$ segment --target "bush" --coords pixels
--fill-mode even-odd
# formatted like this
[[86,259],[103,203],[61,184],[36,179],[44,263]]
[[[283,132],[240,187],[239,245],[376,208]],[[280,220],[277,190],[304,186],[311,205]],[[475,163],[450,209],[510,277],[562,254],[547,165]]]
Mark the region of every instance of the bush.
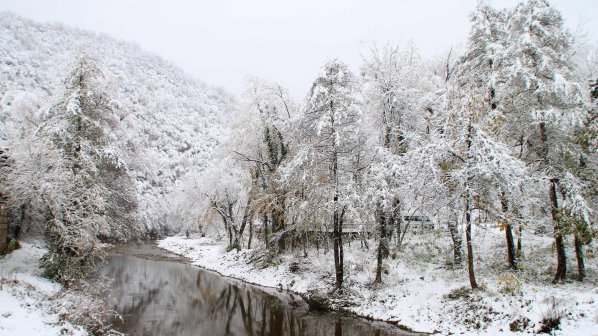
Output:
[[452,299],[454,300],[462,298],[466,298],[470,296],[471,290],[468,286],[464,286],[457,288],[450,291],[446,296],[448,299]]
[[14,238],[11,238],[8,243],[6,251],[7,254],[12,252],[21,248],[21,246],[18,240]]
[[498,286],[499,290],[503,292],[508,294],[512,294],[520,292],[521,288],[521,284],[516,274],[512,273],[507,273],[499,276],[498,281]]
[[59,232],[59,227],[51,227],[49,237],[48,252],[40,259],[40,265],[43,270],[43,276],[57,281],[63,284],[68,288],[79,283],[94,269],[97,264],[103,262],[103,253],[94,239],[86,239],[85,234],[71,235],[77,231],[73,230],[65,232]]
[[301,269],[299,263],[297,262],[291,262],[289,265],[288,270],[289,268],[289,272],[294,273],[296,274],[300,272]]
[[520,332],[526,330],[530,323],[531,322],[529,318],[522,316],[515,320],[510,323],[509,326],[511,332]]
[[540,330],[539,328],[538,333],[550,333],[554,330],[556,330],[560,329],[560,323],[561,317],[559,316],[550,316],[542,318],[541,322]]
[[554,330],[560,330],[560,324],[562,313],[558,308],[558,303],[555,297],[551,295],[551,297],[547,299],[548,303],[548,309],[542,314],[542,318],[540,322],[540,327],[537,333],[550,333]]

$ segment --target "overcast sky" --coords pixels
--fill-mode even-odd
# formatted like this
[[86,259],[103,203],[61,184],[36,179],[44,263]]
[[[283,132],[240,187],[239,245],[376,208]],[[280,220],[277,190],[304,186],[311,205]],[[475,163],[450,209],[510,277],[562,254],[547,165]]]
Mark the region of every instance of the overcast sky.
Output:
[[[432,56],[466,41],[469,28],[468,14],[474,9],[476,0],[308,0],[295,1],[275,0],[70,0],[1,0],[0,11],[8,10],[40,22],[57,22],[110,35],[137,43],[144,49],[155,53],[177,64],[193,76],[209,84],[220,86],[235,94],[243,92],[246,75],[253,75],[276,81],[288,87],[294,96],[303,97],[321,65],[329,58],[337,57],[349,64],[356,71],[371,42],[382,44],[389,42],[403,44],[412,39],[425,56]],[[581,23],[593,42],[598,39],[598,0],[552,0],[553,4],[563,13],[567,26],[574,31]],[[493,0],[496,6],[511,6],[517,0]]]

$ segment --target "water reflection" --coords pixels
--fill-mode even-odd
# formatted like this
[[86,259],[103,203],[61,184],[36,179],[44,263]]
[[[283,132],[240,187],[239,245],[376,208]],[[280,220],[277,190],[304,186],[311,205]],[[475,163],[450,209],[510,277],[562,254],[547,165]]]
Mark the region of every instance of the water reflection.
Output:
[[272,336],[326,336],[398,335],[397,330],[390,330],[386,324],[375,324],[359,319],[309,313],[304,305],[297,307],[298,300],[286,295],[271,295],[256,287],[222,277],[189,265],[166,261],[155,261],[120,255],[113,255],[101,273],[113,279],[111,295],[114,310],[122,315],[124,322],[114,321],[117,330],[133,335],[207,335],[212,336],[231,335]]

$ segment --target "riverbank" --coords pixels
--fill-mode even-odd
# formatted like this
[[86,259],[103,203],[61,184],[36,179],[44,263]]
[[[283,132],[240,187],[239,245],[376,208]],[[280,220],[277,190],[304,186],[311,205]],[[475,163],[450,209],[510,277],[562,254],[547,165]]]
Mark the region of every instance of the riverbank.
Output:
[[0,336],[36,336],[67,335],[78,336],[89,335],[83,327],[68,322],[65,318],[74,307],[60,284],[42,277],[39,267],[39,260],[46,251],[39,243],[21,243],[21,248],[5,256],[0,258]]
[[[336,307],[369,318],[399,324],[417,331],[445,334],[458,333],[482,335],[503,335],[536,333],[547,327],[547,322],[558,320],[558,329],[551,330],[554,335],[589,335],[598,334],[598,286],[596,282],[596,259],[588,259],[588,279],[584,283],[572,282],[561,285],[552,285],[549,281],[551,258],[549,239],[530,242],[529,259],[547,263],[545,267],[534,266],[512,274],[502,264],[502,249],[495,233],[489,232],[486,237],[478,237],[478,279],[485,289],[473,292],[467,289],[467,275],[464,269],[447,267],[446,247],[435,241],[413,241],[405,245],[400,255],[387,261],[385,267],[387,271],[382,285],[373,285],[374,265],[373,250],[362,250],[357,241],[345,248],[346,290],[342,296],[331,297]],[[335,285],[331,253],[310,249],[306,259],[300,253],[284,255],[265,263],[256,262],[257,252],[250,250],[226,252],[226,242],[207,238],[187,239],[183,237],[169,237],[157,243],[160,247],[191,259],[194,264],[225,275],[263,286],[287,290],[306,296],[314,293],[329,294]]]

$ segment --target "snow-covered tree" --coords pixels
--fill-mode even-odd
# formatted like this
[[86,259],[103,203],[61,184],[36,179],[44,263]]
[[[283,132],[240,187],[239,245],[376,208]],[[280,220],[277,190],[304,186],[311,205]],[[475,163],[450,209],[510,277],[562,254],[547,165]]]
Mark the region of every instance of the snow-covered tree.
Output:
[[[493,119],[497,125],[490,135],[495,137],[500,141],[507,141],[500,137],[500,130],[501,116],[497,109],[499,102],[495,93],[503,87],[505,81],[501,77],[501,71],[506,65],[505,52],[507,40],[506,10],[497,10],[482,2],[471,15],[472,26],[465,55],[461,58],[456,69],[455,79],[461,89],[479,93],[478,100],[485,105],[484,109],[489,113],[489,119]],[[515,249],[515,244],[513,231],[512,214],[515,209],[510,204],[516,204],[515,200],[508,197],[514,195],[508,190],[501,190],[499,194],[502,214],[500,221],[501,229],[505,232],[507,251],[507,259],[511,268],[517,269],[517,253]]]
[[195,207],[200,210],[202,216],[199,221],[210,223],[214,222],[214,215],[223,226],[229,240],[229,249],[241,250],[242,238],[243,234],[247,225],[252,219],[251,201],[252,183],[252,177],[238,162],[225,154],[219,162],[215,163],[208,167],[199,175],[201,183],[195,191],[197,197]]
[[439,116],[439,122],[444,125],[441,132],[427,145],[415,150],[424,152],[429,164],[427,169],[436,172],[437,179],[441,180],[451,194],[449,198],[457,197],[456,202],[461,202],[466,226],[465,230],[469,278],[472,289],[478,287],[475,276],[472,228],[473,222],[472,214],[474,207],[479,207],[482,202],[496,208],[501,207],[496,203],[501,191],[507,190],[515,194],[519,190],[527,175],[524,163],[512,155],[509,147],[495,139],[491,131],[493,124],[489,107],[479,100],[479,93],[455,88],[449,94],[445,113]]
[[230,150],[255,176],[254,180],[255,184],[254,203],[256,212],[261,214],[265,242],[268,247],[270,241],[268,224],[271,220],[271,227],[272,237],[277,243],[278,252],[282,253],[285,249],[288,226],[287,227],[286,197],[284,189],[280,188],[273,177],[277,174],[279,167],[286,158],[289,150],[289,136],[291,118],[295,116],[297,108],[285,89],[278,84],[268,82],[255,78],[250,78],[245,95],[245,102],[238,117],[234,122]]
[[47,111],[42,124],[29,142],[14,149],[14,160],[8,178],[8,191],[13,207],[25,205],[30,212],[42,212],[49,251],[41,261],[47,275],[67,284],[78,281],[88,270],[92,269],[101,254],[98,245],[98,237],[117,239],[128,239],[133,233],[136,204],[136,197],[127,168],[114,145],[116,138],[112,132],[117,126],[118,119],[115,113],[119,106],[103,88],[104,83],[101,70],[97,68],[93,59],[83,55],[76,59],[66,80],[64,93],[60,100]]
[[345,64],[337,60],[333,60],[326,63],[310,89],[304,109],[296,122],[296,148],[291,159],[282,170],[281,180],[288,185],[292,184],[298,187],[296,194],[303,194],[303,198],[310,209],[320,209],[325,217],[325,222],[331,224],[333,235],[333,246],[335,270],[336,288],[342,289],[344,261],[342,238],[343,223],[347,220],[346,215],[353,210],[351,203],[359,168],[359,163],[363,163],[363,153],[361,149],[364,142],[361,136],[362,105],[359,99],[359,88],[358,79],[353,75]]
[[422,126],[422,113],[420,102],[422,94],[421,79],[422,73],[425,72],[421,58],[415,46],[410,44],[406,49],[402,50],[395,46],[389,46],[379,49],[374,47],[369,58],[365,59],[361,69],[361,73],[364,79],[366,98],[370,111],[374,116],[377,125],[382,131],[380,135],[382,146],[389,149],[394,153],[405,153],[410,143],[416,141],[414,138],[415,130]]
[[542,175],[545,182],[552,218],[557,256],[557,267],[554,282],[564,281],[566,274],[566,257],[563,237],[567,231],[559,217],[559,189],[564,192],[566,187],[564,179],[567,174],[566,156],[579,157],[571,145],[571,131],[582,119],[585,101],[581,85],[574,79],[574,65],[572,61],[571,35],[564,29],[561,14],[545,0],[529,0],[520,3],[509,12],[507,25],[508,29],[505,56],[509,63],[502,67],[500,76],[506,83],[495,93],[500,102],[499,109],[503,116],[502,128],[511,143],[518,147],[522,157],[537,173]]
[[591,80],[590,87],[590,105],[581,123],[575,126],[572,132],[571,144],[572,148],[566,159],[567,172],[561,186],[561,192],[564,203],[559,214],[559,219],[562,223],[574,236],[574,245],[577,262],[578,280],[582,281],[585,276],[584,245],[588,244],[596,237],[598,232],[594,226],[597,218],[595,209],[598,205],[596,198],[598,194],[598,159],[595,154],[598,148],[598,125],[597,121],[598,110],[597,106],[598,100],[598,82],[590,75]]
[[[375,126],[380,132],[371,132],[382,139],[378,145],[381,149],[378,157],[370,171],[372,182],[382,178],[388,181],[378,181],[370,191],[379,190],[378,196],[385,195],[390,199],[382,199],[372,194],[377,203],[371,205],[376,211],[376,221],[380,237],[377,255],[376,282],[381,282],[382,259],[389,254],[388,238],[392,236],[392,232],[396,227],[398,236],[400,240],[402,215],[401,210],[402,202],[399,191],[402,184],[407,182],[401,179],[402,175],[395,170],[382,168],[392,162],[395,167],[404,164],[400,158],[407,152],[408,148],[418,142],[424,121],[423,115],[425,111],[420,107],[422,92],[419,83],[423,70],[421,59],[415,47],[411,45],[405,50],[401,50],[397,47],[387,46],[381,49],[373,48],[371,57],[365,60],[361,70],[366,89],[366,100]],[[387,172],[386,177],[381,176],[382,172]]]

